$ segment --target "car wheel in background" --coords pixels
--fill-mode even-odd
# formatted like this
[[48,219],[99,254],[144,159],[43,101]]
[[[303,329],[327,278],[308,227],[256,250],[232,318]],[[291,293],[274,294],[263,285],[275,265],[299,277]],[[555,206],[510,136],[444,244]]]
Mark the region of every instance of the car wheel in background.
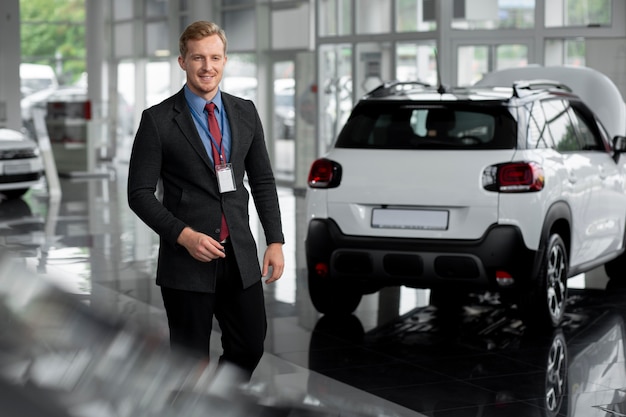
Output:
[[332,315],[338,315],[351,314],[358,306],[362,298],[362,294],[355,289],[350,287],[344,283],[333,281],[330,276],[321,277],[309,271],[308,280],[309,292],[310,298],[316,310],[323,314]]
[[445,288],[432,288],[430,291],[430,300],[429,304],[437,309],[438,317],[446,317],[459,315],[463,312],[463,308],[469,301],[469,295],[467,290],[463,291],[455,289]]
[[567,293],[568,257],[564,242],[558,234],[551,234],[540,255],[538,276],[529,282],[529,287],[525,288],[521,295],[520,307],[524,320],[533,327],[543,327],[547,324],[552,328],[559,326],[563,318],[566,305]]
[[606,275],[608,276],[609,280],[607,284],[607,289],[622,289],[626,288],[626,252],[614,259],[606,263],[604,267]]
[[552,338],[552,342],[548,344],[544,342],[544,336],[538,339],[530,338],[521,342],[524,349],[530,349],[533,353],[533,358],[528,360],[535,366],[544,368],[546,372],[531,373],[529,381],[524,385],[530,387],[529,402],[544,412],[537,414],[546,417],[550,417],[570,415],[568,411],[568,402],[569,388],[568,373],[571,365],[566,339],[561,329],[555,329],[552,334],[545,335]]
[[22,189],[17,189],[0,191],[0,193],[4,195],[6,198],[11,199],[16,199],[22,197],[28,190],[28,188],[24,188]]

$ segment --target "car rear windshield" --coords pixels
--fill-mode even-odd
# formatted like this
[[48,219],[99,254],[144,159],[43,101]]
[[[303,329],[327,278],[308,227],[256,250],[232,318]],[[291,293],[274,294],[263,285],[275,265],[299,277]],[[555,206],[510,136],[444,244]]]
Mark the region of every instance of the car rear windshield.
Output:
[[405,149],[509,149],[516,147],[516,122],[505,107],[500,104],[455,105],[429,104],[403,104],[386,101],[359,103],[353,112],[337,139],[335,146],[340,148]]

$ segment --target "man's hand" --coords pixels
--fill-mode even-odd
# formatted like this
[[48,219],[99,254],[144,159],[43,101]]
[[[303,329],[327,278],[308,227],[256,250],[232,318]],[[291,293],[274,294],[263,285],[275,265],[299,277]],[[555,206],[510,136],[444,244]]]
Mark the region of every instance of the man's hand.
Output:
[[179,236],[177,242],[188,250],[192,257],[201,262],[209,262],[218,258],[225,258],[224,248],[220,243],[206,234],[195,231],[189,227],[185,227]]
[[264,278],[268,275],[270,266],[272,271],[271,276],[269,276],[264,283],[269,284],[277,280],[282,276],[284,269],[284,257],[282,249],[283,243],[271,243],[266,249],[263,260],[262,275]]

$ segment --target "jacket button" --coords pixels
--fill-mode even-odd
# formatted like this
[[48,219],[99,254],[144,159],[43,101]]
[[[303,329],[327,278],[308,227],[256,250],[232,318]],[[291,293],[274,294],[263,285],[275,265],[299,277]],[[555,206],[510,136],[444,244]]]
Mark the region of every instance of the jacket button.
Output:
[[221,230],[222,229],[218,228],[216,230],[215,228],[215,233],[218,234],[219,234]]

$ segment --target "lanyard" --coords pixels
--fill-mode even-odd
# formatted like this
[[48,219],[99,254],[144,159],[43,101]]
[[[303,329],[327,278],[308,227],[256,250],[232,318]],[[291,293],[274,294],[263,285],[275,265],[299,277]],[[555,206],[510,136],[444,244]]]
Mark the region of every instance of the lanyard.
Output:
[[[208,128],[208,119],[203,120],[197,112],[191,105],[191,103],[187,102],[190,109],[193,117],[196,121],[202,128],[207,135],[213,146],[217,149],[221,160],[223,157],[222,148],[223,140],[220,142],[219,146],[212,136]],[[223,126],[223,111],[220,111],[220,117]],[[219,162],[215,161],[213,162],[216,164]]]

